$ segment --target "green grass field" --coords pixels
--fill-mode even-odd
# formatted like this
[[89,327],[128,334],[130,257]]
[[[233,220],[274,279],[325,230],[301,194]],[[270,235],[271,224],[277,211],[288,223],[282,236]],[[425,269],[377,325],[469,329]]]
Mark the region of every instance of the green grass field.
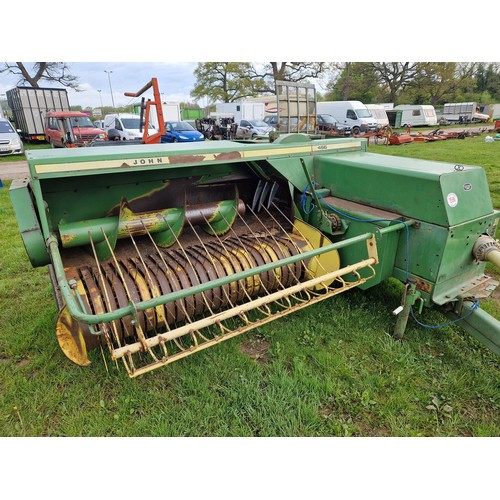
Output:
[[[1,246],[0,259],[0,436],[498,436],[500,432],[499,359],[455,325],[438,330],[422,329],[410,321],[405,341],[395,341],[390,335],[395,321],[390,312],[400,304],[402,286],[392,280],[366,292],[353,290],[197,354],[135,380],[129,379],[124,370],[105,364],[99,351],[91,352],[92,366],[83,369],[69,362],[59,350],[54,333],[56,308],[46,268],[33,269],[27,259],[15,220],[6,182],[0,193]],[[500,207],[500,142],[487,144],[482,137],[434,143],[399,146],[371,146],[369,151],[484,166],[486,170],[495,207]],[[446,319],[437,312],[426,311],[423,318],[427,324],[439,324]],[[498,318],[498,304],[490,298],[483,307]]]

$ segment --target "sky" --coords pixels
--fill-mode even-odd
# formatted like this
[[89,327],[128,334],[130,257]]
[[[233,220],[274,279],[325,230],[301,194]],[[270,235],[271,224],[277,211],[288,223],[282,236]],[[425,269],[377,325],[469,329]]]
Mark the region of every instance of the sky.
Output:
[[[158,80],[158,85],[164,101],[184,102],[188,101],[193,102],[190,93],[195,83],[193,72],[197,65],[197,62],[68,62],[71,73],[79,77],[80,93],[68,88],[69,105],[96,108],[103,106],[112,106],[111,89],[115,106],[118,107],[141,101],[141,97],[133,98],[124,96],[124,92],[137,92],[155,76]],[[8,90],[16,86],[19,77],[15,75],[0,74],[0,98]],[[40,86],[51,87],[59,87],[59,85],[43,81]],[[151,90],[144,94],[145,98],[153,95]],[[34,63],[27,63],[29,68]]]

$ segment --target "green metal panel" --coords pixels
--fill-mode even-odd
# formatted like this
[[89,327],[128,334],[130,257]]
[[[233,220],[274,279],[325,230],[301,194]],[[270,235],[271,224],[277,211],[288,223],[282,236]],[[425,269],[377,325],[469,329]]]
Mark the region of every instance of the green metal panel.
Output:
[[29,189],[29,183],[27,179],[13,181],[9,191],[22,239],[28,256],[33,267],[43,266],[50,263],[50,258],[46,248],[44,239],[35,208]]
[[483,169],[475,166],[457,166],[447,163],[395,157],[361,152],[355,152],[345,155],[315,156],[314,161],[314,173],[321,186],[330,189],[333,195],[339,197],[381,208],[423,221],[443,226],[449,226],[494,213],[489,196],[477,196],[478,192],[488,193],[487,180]]
[[[42,230],[45,238],[49,236],[52,228],[57,228],[59,224],[94,219],[116,214],[122,198],[138,207],[135,211],[147,210],[148,203],[169,193],[170,205],[157,205],[153,208],[171,208],[184,206],[185,200],[175,184],[175,180],[190,179],[190,183],[199,187],[197,196],[203,197],[203,185],[210,181],[233,179],[255,171],[256,162],[267,162],[266,171],[272,172],[268,164],[275,161],[277,173],[285,178],[294,177],[293,182],[301,189],[305,186],[300,157],[304,157],[310,165],[312,154],[328,154],[339,150],[360,149],[363,143],[359,140],[336,140],[312,141],[304,135],[285,136],[274,143],[244,144],[228,141],[215,141],[188,145],[176,144],[113,146],[64,150],[40,150],[28,152],[28,159],[37,206],[40,214]],[[50,219],[46,219],[45,204],[50,207]],[[207,195],[204,199],[218,200],[217,196]]]
[[[499,214],[493,214],[459,225],[450,228],[446,228],[426,223],[421,223],[410,229],[408,242],[409,256],[408,270],[410,277],[419,281],[418,289],[428,293],[434,303],[443,304],[456,297],[472,286],[475,280],[484,272],[485,264],[475,261],[472,254],[472,248],[478,237],[486,232],[494,233]],[[404,282],[406,278],[406,243],[400,243],[396,257],[393,275]]]
[[[376,272],[376,276],[358,287],[362,289],[370,288],[391,277],[394,263],[394,259],[398,242],[404,240],[404,234],[405,230],[401,229],[400,231],[387,234],[382,237],[377,237],[377,249],[379,260],[379,264],[373,266]],[[357,244],[347,249],[341,249],[339,252],[342,266],[350,265],[361,260],[366,258],[366,245]],[[345,238],[352,238],[370,231],[375,232],[378,227],[388,227],[389,223],[379,223],[375,224],[371,223],[350,222],[349,227],[345,234]],[[363,278],[369,276],[369,271],[365,269],[358,271]]]

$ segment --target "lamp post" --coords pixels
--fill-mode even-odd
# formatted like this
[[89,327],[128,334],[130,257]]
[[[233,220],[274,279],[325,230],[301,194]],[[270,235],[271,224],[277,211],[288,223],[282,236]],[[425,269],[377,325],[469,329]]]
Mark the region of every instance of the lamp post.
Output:
[[110,74],[114,72],[113,71],[109,71],[105,70],[103,71],[108,74],[108,78],[110,90],[112,102],[113,108],[115,108],[115,106],[113,94],[111,83]]
[[101,110],[103,107],[102,96],[101,94],[102,90],[97,90],[97,91],[99,94],[100,101],[101,105]]

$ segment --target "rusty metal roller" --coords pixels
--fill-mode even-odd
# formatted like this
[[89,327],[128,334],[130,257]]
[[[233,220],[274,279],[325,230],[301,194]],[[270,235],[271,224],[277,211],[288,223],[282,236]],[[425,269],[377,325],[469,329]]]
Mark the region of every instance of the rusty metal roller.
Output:
[[[116,259],[92,268],[88,266],[70,271],[69,274],[76,278],[78,292],[86,309],[95,313],[110,312],[131,302],[139,302],[221,278],[265,264],[296,255],[300,252],[298,242],[286,238],[260,237],[252,236],[229,237],[224,240],[206,242],[179,249],[163,249],[158,253]],[[144,311],[137,311],[138,326],[146,333],[164,330],[171,325],[194,321],[198,317],[282,288],[286,288],[300,281],[304,274],[304,265],[300,262],[227,284]],[[109,334],[115,340],[125,340],[130,337],[135,337],[133,322],[129,316],[108,324]],[[89,348],[96,345],[96,336],[86,332],[85,340]]]

